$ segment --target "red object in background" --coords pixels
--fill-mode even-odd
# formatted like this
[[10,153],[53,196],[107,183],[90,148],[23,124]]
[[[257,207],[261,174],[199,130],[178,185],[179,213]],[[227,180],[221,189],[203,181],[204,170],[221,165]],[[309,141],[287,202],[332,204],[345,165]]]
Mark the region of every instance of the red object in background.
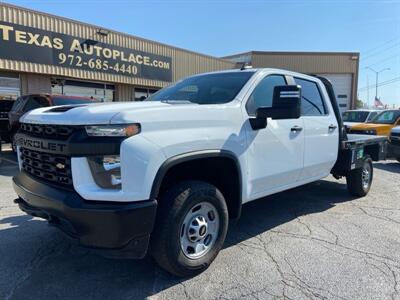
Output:
[[384,107],[384,105],[380,100],[379,98],[375,98],[374,102],[374,106],[378,108],[378,107],[382,108],[380,107]]

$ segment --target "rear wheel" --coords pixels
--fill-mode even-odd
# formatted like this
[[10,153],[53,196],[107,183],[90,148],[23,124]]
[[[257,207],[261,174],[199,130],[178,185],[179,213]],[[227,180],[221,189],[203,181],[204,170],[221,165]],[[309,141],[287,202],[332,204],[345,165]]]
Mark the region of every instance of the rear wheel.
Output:
[[354,169],[346,176],[348,192],[352,195],[361,197],[367,195],[370,189],[372,183],[373,177],[373,168],[372,161],[370,157],[365,157],[362,168]]
[[186,277],[195,275],[205,270],[213,261],[222,247],[225,239],[228,225],[228,212],[224,197],[218,189],[214,186],[205,182],[197,181],[187,181],[176,185],[169,190],[160,200],[159,211],[156,224],[151,243],[151,251],[154,258],[161,267],[167,271],[177,276]]

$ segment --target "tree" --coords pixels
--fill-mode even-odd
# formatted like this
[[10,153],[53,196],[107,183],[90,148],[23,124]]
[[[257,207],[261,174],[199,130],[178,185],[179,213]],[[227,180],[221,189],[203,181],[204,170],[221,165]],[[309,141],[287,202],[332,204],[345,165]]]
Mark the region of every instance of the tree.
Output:
[[364,106],[364,102],[362,100],[358,99],[356,101],[356,108],[363,108]]

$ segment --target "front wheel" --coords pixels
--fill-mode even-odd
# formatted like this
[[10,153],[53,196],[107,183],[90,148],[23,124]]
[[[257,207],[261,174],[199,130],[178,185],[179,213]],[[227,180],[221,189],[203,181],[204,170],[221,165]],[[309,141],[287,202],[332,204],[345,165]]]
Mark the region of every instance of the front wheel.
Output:
[[370,157],[366,157],[363,162],[363,167],[350,171],[346,178],[347,182],[347,187],[350,194],[354,196],[362,197],[368,194],[372,183],[373,177],[373,168],[372,161]]
[[214,186],[205,182],[197,181],[187,181],[176,185],[169,190],[160,200],[159,211],[156,224],[151,243],[151,251],[154,258],[161,267],[174,275],[181,277],[186,277],[195,275],[205,270],[210,265],[217,255],[222,247],[226,236],[228,225],[228,212],[225,200],[221,192]]

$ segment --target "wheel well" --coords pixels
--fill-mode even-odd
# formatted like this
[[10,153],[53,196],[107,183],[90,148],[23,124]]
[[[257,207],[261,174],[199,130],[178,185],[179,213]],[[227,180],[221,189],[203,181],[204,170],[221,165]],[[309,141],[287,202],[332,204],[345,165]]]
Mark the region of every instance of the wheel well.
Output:
[[238,164],[233,158],[221,156],[214,157],[196,158],[184,161],[173,165],[163,172],[164,175],[160,182],[159,173],[157,175],[155,184],[159,186],[152,189],[152,197],[158,200],[162,199],[162,195],[167,191],[169,187],[179,182],[186,180],[199,180],[207,182],[217,187],[221,192],[226,200],[230,219],[236,219],[240,216],[241,210],[241,179],[240,170]]

